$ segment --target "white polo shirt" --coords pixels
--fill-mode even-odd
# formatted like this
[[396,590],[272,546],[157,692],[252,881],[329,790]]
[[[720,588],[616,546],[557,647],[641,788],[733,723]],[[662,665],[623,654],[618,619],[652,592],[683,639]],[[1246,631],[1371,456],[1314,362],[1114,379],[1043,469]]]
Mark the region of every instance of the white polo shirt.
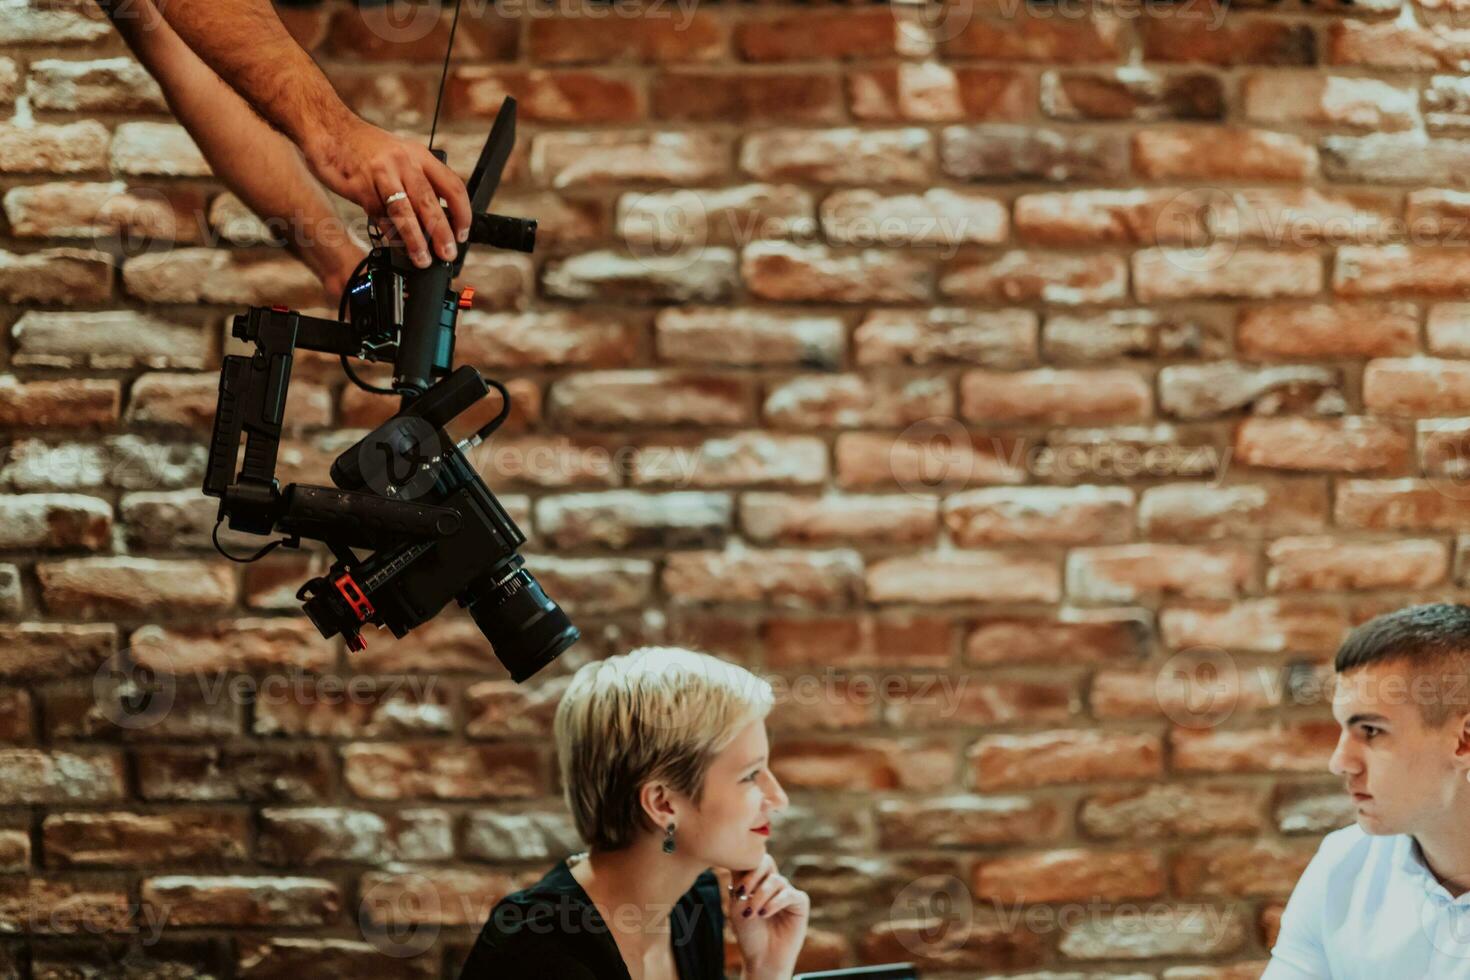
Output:
[[1262,980],[1392,980],[1403,978],[1470,980],[1470,891],[1454,899],[1425,865],[1417,841],[1409,834],[1370,836],[1355,824],[1328,834],[1296,885],[1283,914],[1279,935]]

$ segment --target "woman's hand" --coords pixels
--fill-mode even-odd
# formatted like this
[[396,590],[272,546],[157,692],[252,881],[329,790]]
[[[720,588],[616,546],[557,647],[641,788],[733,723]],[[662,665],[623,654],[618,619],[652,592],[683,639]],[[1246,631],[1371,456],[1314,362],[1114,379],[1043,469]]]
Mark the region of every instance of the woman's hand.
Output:
[[810,911],[810,897],[777,872],[774,859],[767,853],[755,869],[732,873],[730,919],[745,966],[744,980],[790,980],[806,934]]

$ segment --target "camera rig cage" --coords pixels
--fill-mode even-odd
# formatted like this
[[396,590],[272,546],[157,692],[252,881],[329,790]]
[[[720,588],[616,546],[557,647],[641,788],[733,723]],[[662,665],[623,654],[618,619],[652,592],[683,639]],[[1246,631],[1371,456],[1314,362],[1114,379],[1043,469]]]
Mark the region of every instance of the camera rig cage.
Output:
[[[504,385],[484,378],[469,364],[452,369],[457,315],[474,293],[451,289],[472,244],[531,253],[537,222],[486,212],[514,144],[516,102],[505,98],[467,186],[474,216],[469,237],[452,263],[434,258],[424,270],[412,266],[401,247],[378,242],[354,272],[342,296],[337,321],[309,316],[278,305],[252,308],[232,321],[232,336],[255,346],[254,354],[224,356],[203,492],[220,500],[213,540],[219,552],[234,561],[255,561],[277,546],[299,547],[302,537],[325,542],[336,559],[326,574],[307,581],[295,595],[324,638],[341,634],[352,652],[366,647],[360,630],[369,623],[400,637],[439,613],[451,598],[466,607],[515,681],[524,681],[577,641],[581,634],[525,567],[518,550],[526,538],[464,456],[503,423],[512,404]],[[351,382],[373,393],[401,398],[398,412],[339,455],[329,470],[334,487],[293,483],[281,488],[275,474],[294,353],[298,348],[338,355]],[[472,435],[456,443],[443,428],[494,387],[502,399],[501,411]],[[219,528],[227,519],[230,529],[261,535],[286,534],[246,559],[231,555],[219,545]],[[368,385],[353,371],[349,358],[394,364],[392,389]],[[244,436],[243,464],[233,475]]]

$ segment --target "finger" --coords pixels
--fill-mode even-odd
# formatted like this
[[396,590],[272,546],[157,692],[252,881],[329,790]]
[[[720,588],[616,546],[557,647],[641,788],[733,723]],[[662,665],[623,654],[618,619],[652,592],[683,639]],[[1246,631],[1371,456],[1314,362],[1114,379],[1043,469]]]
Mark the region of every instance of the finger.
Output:
[[385,173],[378,181],[377,186],[384,203],[384,212],[415,264],[421,267],[428,266],[428,253],[413,206],[407,198],[400,198],[388,204],[388,199],[401,190],[402,186],[394,176]]
[[756,868],[746,873],[747,877],[742,881],[738,882],[735,894],[738,900],[750,897],[766,878],[775,872],[775,864],[773,858],[767,853]]
[[444,261],[453,261],[456,254],[453,231],[439,202],[439,198],[415,160],[404,172],[405,185],[428,238],[432,241],[435,254]]
[[768,917],[797,904],[799,891],[787,882],[783,887],[770,896],[766,901],[756,908],[756,915],[760,917]]
[[743,907],[741,913],[743,917],[749,917],[774,894],[787,884],[786,879],[779,875],[771,875],[761,882],[748,896],[747,900],[742,903]]
[[446,201],[456,238],[460,243],[467,240],[473,216],[472,207],[465,184],[452,169],[430,154],[425,163],[425,175],[439,196]]

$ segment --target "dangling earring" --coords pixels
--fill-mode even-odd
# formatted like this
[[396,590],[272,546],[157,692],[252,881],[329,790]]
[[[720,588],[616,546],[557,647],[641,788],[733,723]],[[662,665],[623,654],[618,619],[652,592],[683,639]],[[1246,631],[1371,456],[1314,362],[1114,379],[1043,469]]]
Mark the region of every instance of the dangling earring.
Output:
[[674,837],[675,831],[675,825],[671,823],[665,827],[665,836],[662,843],[662,849],[664,854],[672,854],[675,850],[675,841]]

